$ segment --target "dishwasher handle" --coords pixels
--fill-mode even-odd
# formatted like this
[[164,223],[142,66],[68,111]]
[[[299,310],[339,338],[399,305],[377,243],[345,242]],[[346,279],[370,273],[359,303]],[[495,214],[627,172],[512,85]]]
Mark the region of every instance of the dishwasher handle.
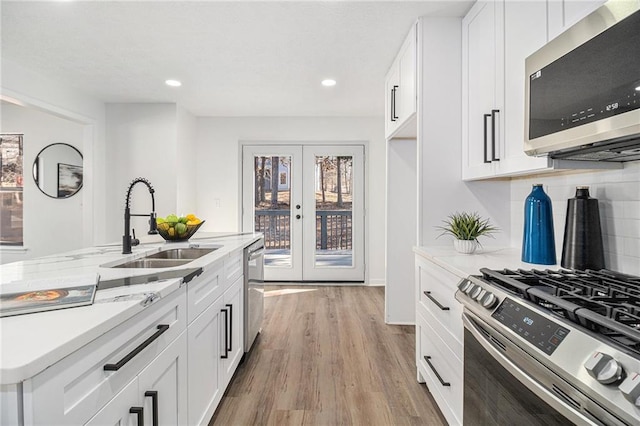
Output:
[[265,248],[261,247],[248,253],[248,260],[250,261],[255,259],[263,255],[264,253],[264,249]]

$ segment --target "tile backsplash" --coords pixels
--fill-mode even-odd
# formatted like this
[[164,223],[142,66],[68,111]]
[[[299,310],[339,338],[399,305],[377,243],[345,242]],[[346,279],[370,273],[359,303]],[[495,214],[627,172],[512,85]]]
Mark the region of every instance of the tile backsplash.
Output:
[[559,267],[561,259],[567,204],[567,200],[574,197],[576,186],[586,185],[590,187],[590,197],[598,199],[605,256],[605,268],[633,275],[640,275],[640,161],[624,163],[624,169],[614,170],[565,172],[518,178],[511,180],[511,231],[512,245],[517,247],[521,246],[524,223],[524,201],[531,191],[532,184],[541,183],[552,201],[557,259]]

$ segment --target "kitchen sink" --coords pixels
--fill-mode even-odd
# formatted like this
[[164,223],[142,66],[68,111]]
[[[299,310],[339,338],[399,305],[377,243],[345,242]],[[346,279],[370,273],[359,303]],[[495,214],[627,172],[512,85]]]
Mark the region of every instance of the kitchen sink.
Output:
[[166,268],[178,266],[188,263],[192,260],[184,259],[157,259],[142,258],[133,260],[120,264],[112,266],[112,268]]
[[165,250],[153,253],[146,256],[121,263],[118,263],[102,266],[112,268],[167,268],[179,266],[187,264],[218,249],[220,247],[202,248],[189,247],[187,248],[178,248]]
[[194,248],[191,247],[187,248],[178,248],[161,251],[147,256],[142,259],[156,259],[177,260],[181,260],[185,259],[192,260],[199,258],[216,250],[218,248]]

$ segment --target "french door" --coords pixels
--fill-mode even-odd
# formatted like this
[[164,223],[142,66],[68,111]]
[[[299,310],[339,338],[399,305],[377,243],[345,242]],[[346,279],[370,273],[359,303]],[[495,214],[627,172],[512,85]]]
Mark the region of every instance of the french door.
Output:
[[359,145],[244,145],[243,150],[243,230],[261,232],[265,234],[265,281],[364,281],[364,147]]

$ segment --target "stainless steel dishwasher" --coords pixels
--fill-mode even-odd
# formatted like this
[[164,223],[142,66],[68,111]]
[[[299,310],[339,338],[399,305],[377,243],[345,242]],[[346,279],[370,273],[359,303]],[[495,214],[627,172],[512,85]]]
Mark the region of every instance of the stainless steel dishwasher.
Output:
[[253,343],[261,329],[264,307],[264,239],[262,238],[244,249],[244,255],[244,343],[245,353],[249,352]]

